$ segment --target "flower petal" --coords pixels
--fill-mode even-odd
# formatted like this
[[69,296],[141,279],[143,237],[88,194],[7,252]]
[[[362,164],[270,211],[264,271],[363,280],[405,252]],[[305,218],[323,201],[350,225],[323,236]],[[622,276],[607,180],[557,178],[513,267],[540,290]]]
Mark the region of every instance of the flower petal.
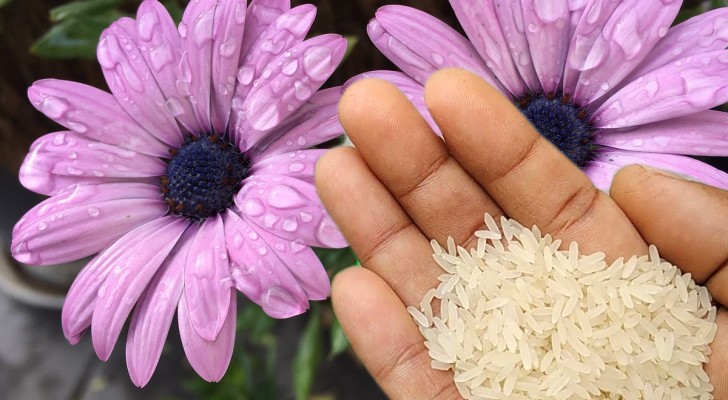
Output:
[[338,117],[338,103],[341,97],[342,87],[334,87],[318,91],[292,115],[283,122],[280,127],[273,130],[249,151],[254,163],[258,160],[280,154],[312,147],[344,135],[344,131]]
[[57,264],[79,259],[99,252],[131,230],[163,216],[167,213],[167,206],[159,200],[160,194],[158,187],[139,183],[108,183],[100,185],[82,184],[72,186],[35,206],[20,219],[13,229],[12,254],[20,262],[39,265]]
[[545,93],[555,93],[561,83],[569,42],[570,23],[571,18],[567,0],[521,0],[524,22],[532,61],[542,87]]
[[194,370],[204,379],[210,382],[217,382],[224,376],[232,357],[236,331],[236,319],[237,305],[235,293],[232,289],[228,289],[228,306],[224,307],[228,310],[221,330],[216,341],[208,341],[198,335],[191,323],[191,316],[186,303],[186,296],[181,296],[178,308],[178,320],[181,339],[186,356]]
[[273,60],[262,74],[258,86],[251,90],[240,109],[246,117],[239,119],[237,128],[239,148],[244,151],[259,141],[272,129],[278,126],[310,98],[330,76],[342,60],[347,46],[346,39],[338,35],[331,34],[318,36],[305,41],[290,50],[294,57],[289,58],[284,54]]
[[109,87],[119,103],[127,112],[135,120],[159,140],[172,146],[176,146],[182,143],[182,135],[174,118],[166,111],[164,98],[149,68],[136,45],[136,31],[130,32],[123,28],[132,21],[126,17],[114,23],[102,33],[97,50],[97,57]]
[[630,83],[613,95],[594,114],[592,120],[597,128],[617,128],[633,126],[682,116],[709,109],[722,104],[728,101],[728,51],[717,51],[683,59],[657,69]]
[[614,11],[603,27],[584,63],[574,96],[574,101],[578,104],[586,104],[597,100],[616,86],[645,59],[658,41],[664,37],[679,11],[682,1],[678,0],[623,0]]
[[316,162],[327,150],[323,149],[313,149],[311,150],[298,150],[273,156],[254,162],[249,172],[252,175],[276,175],[285,176],[298,179],[314,185],[314,173]]
[[220,0],[192,0],[186,8],[178,28],[179,33],[182,39],[182,58],[180,64],[179,76],[177,84],[181,94],[187,96],[191,102],[201,128],[209,133],[212,129],[211,120],[211,77],[214,22],[215,10]]
[[246,179],[243,183],[243,187],[235,199],[236,204],[242,212],[246,219],[282,238],[294,241],[298,241],[309,246],[332,248],[339,248],[348,246],[345,240],[323,207],[316,193],[315,186],[297,179],[283,176],[259,176],[255,175]]
[[[268,315],[274,318],[288,318],[305,312],[309,307],[308,298],[300,284],[277,255],[277,251],[272,248],[260,235],[261,229],[247,223],[232,211],[227,211],[225,219],[225,232],[230,262],[230,273],[234,286],[243,293],[252,301],[261,306]],[[292,242],[288,245],[294,253],[299,252],[307,247],[299,243]]]
[[[530,52],[528,39],[525,32],[524,17],[521,5],[521,0],[499,0],[498,5],[495,9],[500,27],[510,49],[512,59],[522,78],[529,88],[531,92],[538,93],[542,91],[541,84],[538,76],[534,67],[534,63]],[[523,93],[517,95],[523,95]]]
[[190,102],[177,86],[179,67],[182,54],[180,37],[176,25],[163,5],[156,0],[145,0],[140,6],[137,12],[137,35],[140,51],[151,71],[165,99],[166,110],[177,119],[189,132],[198,133],[202,131]]
[[605,25],[621,2],[617,1],[592,1],[587,4],[583,14],[584,18],[580,19],[573,33],[567,55],[564,74],[563,88],[564,92],[572,95],[575,93],[580,74],[595,43],[600,36]]
[[236,77],[240,60],[240,46],[245,25],[246,9],[247,0],[221,0],[215,12],[214,28],[212,50],[212,124],[215,132],[226,132],[232,100],[236,85]]
[[103,284],[98,290],[98,297],[95,303],[91,325],[92,341],[97,355],[102,360],[107,360],[111,353],[127,318],[137,300],[162,263],[171,251],[187,226],[187,222],[175,217],[164,217],[166,225],[148,236],[136,236],[137,242],[107,261],[113,265]]
[[[243,106],[248,95],[254,86],[260,85],[260,79],[265,67],[271,64],[273,60],[284,54],[289,56],[293,55],[289,50],[302,43],[314,20],[316,13],[316,8],[311,5],[302,5],[286,12],[277,17],[259,36],[246,55],[240,55],[243,59],[237,76],[238,82],[233,98],[232,105],[231,126],[235,127],[242,126],[245,118]],[[288,68],[298,68],[298,59],[282,60]],[[236,135],[241,136],[236,138],[238,142],[245,140],[246,131],[236,131]],[[272,74],[271,70],[267,70],[266,75]]]
[[156,156],[168,156],[168,146],[159,141],[130,117],[111,94],[90,86],[75,82],[50,79],[35,82],[28,90],[28,96],[34,107],[56,122],[77,133],[102,142],[145,154]]
[[245,32],[241,46],[240,63],[241,64],[245,55],[248,54],[251,47],[259,38],[268,27],[276,18],[290,9],[290,0],[252,0],[247,9],[247,13],[244,31]]
[[137,303],[132,315],[127,337],[126,354],[127,367],[131,378],[135,385],[142,387],[148,383],[158,363],[174,316],[178,305],[183,288],[184,269],[187,257],[196,229],[188,229],[179,240],[176,246],[156,273]]
[[404,93],[405,95],[428,123],[433,130],[439,137],[443,135],[432,117],[425,103],[424,90],[424,86],[403,73],[396,71],[383,71],[372,71],[363,73],[352,78],[344,84],[347,87],[357,81],[368,78],[382,79],[391,83]]
[[222,218],[219,214],[205,220],[193,240],[188,254],[185,273],[184,291],[191,324],[199,336],[208,341],[216,340],[225,322],[228,312],[230,280],[228,259],[225,241],[225,232]]
[[507,43],[499,24],[494,23],[498,19],[493,0],[475,1],[465,1],[451,0],[450,3],[463,29],[476,50],[499,81],[512,93],[517,96],[527,93],[528,89],[515,66]]
[[590,162],[585,171],[590,177],[596,177],[602,187],[596,186],[602,190],[608,189],[614,175],[622,167],[635,164],[646,165],[661,169],[684,176],[697,181],[723,189],[728,189],[728,174],[709,165],[692,158],[678,155],[635,152],[619,150],[603,149],[596,154],[594,161]]
[[728,45],[728,7],[722,7],[696,16],[668,30],[667,35],[658,42],[644,61],[630,76],[636,78],[676,60],[690,56],[725,49]]
[[718,111],[708,110],[686,116],[639,126],[629,129],[615,131],[611,130],[602,130],[596,137],[596,143],[605,146],[627,150],[657,153],[680,154],[702,156],[728,156],[728,113]]
[[33,143],[25,160],[23,169],[30,169],[40,172],[44,172],[48,175],[58,175],[78,177],[139,178],[161,176],[166,172],[166,164],[159,158],[142,154],[113,145],[102,143],[70,131],[47,134],[41,137]]
[[149,239],[151,235],[168,225],[170,221],[166,218],[159,218],[138,227],[127,233],[98,255],[85,266],[77,276],[68,292],[64,303],[61,317],[64,335],[72,344],[76,344],[85,330],[91,325],[93,312],[97,302],[99,290],[112,270],[118,265],[117,261],[124,256],[136,256],[137,250],[141,253],[146,245],[145,240]]
[[464,68],[480,76],[503,93],[508,93],[487,68],[471,43],[447,24],[428,14],[410,7],[400,6],[383,6],[376,13],[376,18],[369,23],[367,30],[370,38],[377,48],[405,73],[424,85],[431,74],[440,69],[451,67]]
[[276,255],[294,277],[300,286],[305,292],[308,300],[325,300],[330,294],[330,282],[326,270],[318,257],[310,247],[301,245],[279,237],[271,233],[264,230],[259,230],[258,232],[264,241],[274,250]]

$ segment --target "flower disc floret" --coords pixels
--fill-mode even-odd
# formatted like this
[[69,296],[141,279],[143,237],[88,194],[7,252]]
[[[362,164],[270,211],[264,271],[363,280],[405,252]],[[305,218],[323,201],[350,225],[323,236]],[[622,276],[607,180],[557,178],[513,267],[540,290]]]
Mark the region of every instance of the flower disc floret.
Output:
[[194,220],[202,220],[214,214],[222,212],[233,203],[234,196],[242,186],[241,182],[246,177],[250,163],[234,144],[213,134],[194,137],[186,142],[179,150],[173,150],[174,156],[169,162],[166,175],[161,180],[162,191],[172,213],[190,218]]

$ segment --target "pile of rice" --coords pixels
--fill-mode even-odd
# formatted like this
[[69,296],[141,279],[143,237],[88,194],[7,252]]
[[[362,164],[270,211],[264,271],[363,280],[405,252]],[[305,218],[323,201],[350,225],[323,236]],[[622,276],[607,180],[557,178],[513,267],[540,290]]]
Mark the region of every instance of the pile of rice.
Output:
[[[440,276],[441,285],[427,293],[419,308],[408,308],[426,340],[433,368],[454,371],[454,380],[463,398],[471,399],[712,399],[712,387],[702,365],[707,360],[716,331],[716,311],[706,288],[696,285],[689,274],[682,275],[676,267],[660,259],[655,247],[650,247],[649,256],[620,259],[607,266],[604,253],[581,255],[575,242],[566,250],[559,250],[560,241],[542,235],[536,226],[530,230],[511,220],[501,218],[501,230],[491,216],[486,215],[487,230],[476,232],[478,247],[469,252],[449,239],[447,252],[433,240],[434,258],[446,273]],[[433,311],[433,301],[440,306]]]

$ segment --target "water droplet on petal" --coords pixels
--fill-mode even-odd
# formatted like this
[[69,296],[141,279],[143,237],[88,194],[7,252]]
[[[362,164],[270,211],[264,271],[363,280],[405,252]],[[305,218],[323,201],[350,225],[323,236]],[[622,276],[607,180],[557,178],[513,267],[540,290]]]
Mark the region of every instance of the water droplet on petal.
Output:
[[267,228],[271,229],[280,218],[274,214],[268,213],[264,215],[263,220],[263,225]]
[[99,216],[100,212],[97,208],[89,208],[87,211],[90,217],[95,218]]
[[262,256],[266,255],[268,251],[266,247],[264,246],[259,246],[257,249],[258,254]]
[[295,232],[298,228],[298,223],[295,217],[287,217],[283,222],[281,226],[282,229],[287,232]]
[[53,144],[57,146],[63,145],[65,142],[65,136],[67,136],[63,133],[58,133],[60,134],[55,135],[53,139]]
[[79,169],[72,167],[69,166],[67,169],[68,174],[75,176],[78,176],[83,175],[83,171]]
[[294,59],[287,63],[282,69],[282,73],[288,76],[290,76],[294,74],[298,69],[298,60]]
[[77,159],[78,157],[78,156],[76,152],[70,151],[68,154],[69,158],[72,159]]
[[240,83],[244,85],[249,85],[252,81],[254,77],[255,71],[254,67],[250,65],[245,65],[238,71],[237,78]]
[[165,106],[172,116],[177,117],[184,113],[184,109],[183,105],[179,99],[175,97],[171,97],[165,102]]
[[308,212],[303,211],[299,214],[300,216],[302,221],[305,223],[311,222],[313,220],[313,216],[312,214]]
[[292,173],[297,173],[302,172],[305,168],[305,164],[304,164],[300,162],[295,162],[291,164],[290,163],[288,170]]
[[39,107],[41,111],[45,114],[50,118],[55,119],[61,118],[70,108],[69,103],[64,100],[53,97],[47,97],[41,102]]
[[82,123],[77,122],[73,121],[67,121],[67,124],[70,129],[76,132],[80,133],[84,133],[88,131],[88,127]]
[[332,49],[325,46],[317,46],[307,49],[303,55],[303,66],[307,75],[313,79],[319,81],[323,81],[327,79],[331,73],[332,67]]
[[238,40],[235,38],[229,38],[229,39],[219,46],[219,52],[221,56],[226,57],[231,57],[235,53],[237,46]]
[[439,66],[443,65],[444,63],[444,58],[441,54],[437,53],[433,53],[432,56],[433,61]]
[[280,209],[288,209],[302,206],[307,203],[307,199],[298,191],[288,186],[280,185],[275,185],[270,191],[267,198],[267,201],[270,206]]
[[316,236],[320,242],[328,247],[336,248],[342,245],[338,229],[329,216],[325,216],[321,221],[318,227],[316,232]]
[[255,217],[262,216],[265,212],[265,207],[259,200],[255,199],[248,199],[244,202],[242,211],[247,215]]
[[48,224],[45,222],[40,222],[38,225],[38,229],[39,231],[43,231],[47,229],[48,228]]
[[310,88],[302,82],[300,81],[295,81],[294,84],[295,93],[295,97],[299,100],[304,101],[310,98],[312,92]]

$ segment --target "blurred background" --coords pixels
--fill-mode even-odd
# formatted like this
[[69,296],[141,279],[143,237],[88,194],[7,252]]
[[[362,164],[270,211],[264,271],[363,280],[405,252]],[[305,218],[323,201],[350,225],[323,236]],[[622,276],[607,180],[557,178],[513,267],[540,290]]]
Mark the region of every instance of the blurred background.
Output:
[[[0,0],[0,145],[0,328],[0,399],[26,400],[155,399],[269,400],[373,400],[385,398],[353,354],[328,302],[319,302],[304,316],[276,322],[240,296],[237,343],[231,365],[224,379],[218,384],[209,384],[197,377],[184,358],[175,322],[156,373],[147,387],[139,390],[130,383],[125,364],[122,337],[110,360],[105,363],[96,359],[88,336],[75,346],[70,346],[63,337],[60,320],[60,309],[65,291],[82,263],[50,268],[31,268],[17,264],[7,255],[11,228],[25,211],[42,199],[17,184],[18,169],[31,143],[38,137],[60,128],[35,110],[27,101],[26,90],[35,80],[46,78],[74,80],[108,90],[95,59],[95,49],[100,32],[120,16],[134,13],[141,0]],[[395,69],[374,47],[366,36],[365,27],[377,8],[386,4],[405,4],[421,9],[459,28],[447,0],[309,0],[319,8],[312,34],[335,32],[346,36],[356,46],[326,86],[341,85],[349,77],[370,69]],[[331,275],[357,262],[349,249],[318,252]],[[727,5],[724,0],[700,1],[686,0],[678,22],[709,9]],[[187,0],[165,0],[165,4],[176,19],[180,17]],[[727,159],[704,159],[721,169],[728,170]],[[294,6],[305,2],[293,0]]]

